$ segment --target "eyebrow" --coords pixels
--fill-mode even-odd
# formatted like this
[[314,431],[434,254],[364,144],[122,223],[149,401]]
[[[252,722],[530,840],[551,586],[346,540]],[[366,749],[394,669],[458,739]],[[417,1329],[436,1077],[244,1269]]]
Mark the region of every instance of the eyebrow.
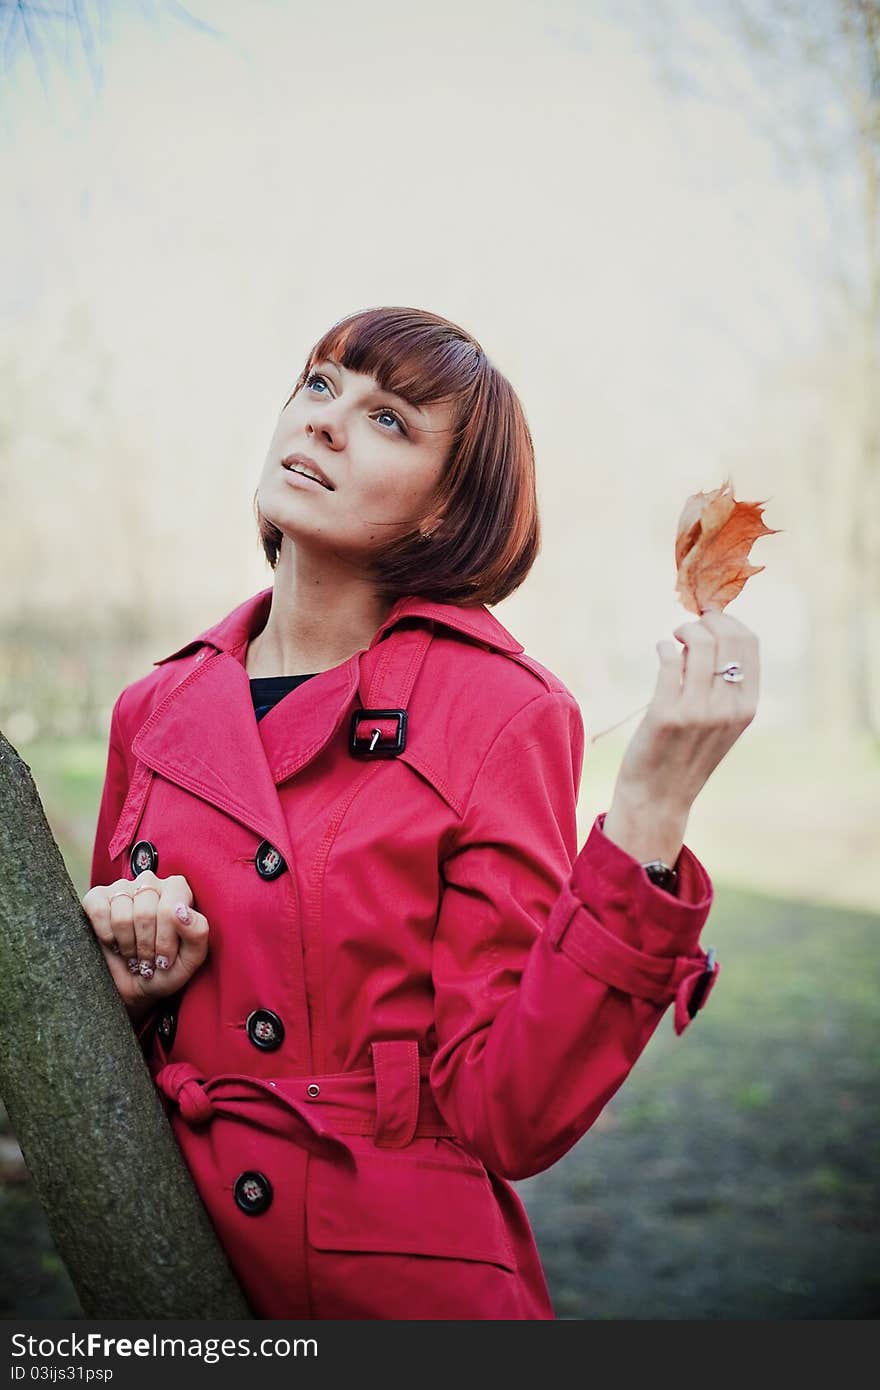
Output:
[[[385,395],[405,408],[423,420],[428,418],[425,412],[404,396],[387,389],[377,382],[374,393]],[[318,361],[315,365],[327,364],[333,367],[341,374],[342,364],[332,357],[327,357]]]

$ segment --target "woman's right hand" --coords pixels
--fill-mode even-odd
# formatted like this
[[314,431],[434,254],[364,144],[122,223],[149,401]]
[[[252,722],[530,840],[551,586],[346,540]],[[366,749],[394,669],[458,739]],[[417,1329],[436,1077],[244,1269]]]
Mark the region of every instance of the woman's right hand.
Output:
[[192,907],[193,896],[187,880],[178,874],[161,880],[149,869],[132,879],[121,879],[108,886],[93,886],[81,900],[120,996],[133,1018],[139,1019],[161,998],[175,993],[184,986],[207,957],[209,928],[206,918]]

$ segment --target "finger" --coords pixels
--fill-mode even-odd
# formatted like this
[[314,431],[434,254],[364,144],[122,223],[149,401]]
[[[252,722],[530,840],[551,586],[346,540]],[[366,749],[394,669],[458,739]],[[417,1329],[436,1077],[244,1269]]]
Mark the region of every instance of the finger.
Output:
[[700,623],[713,633],[716,639],[719,658],[719,667],[729,660],[736,660],[742,663],[755,664],[759,646],[757,635],[745,625],[728,614],[710,610],[703,613]]
[[654,696],[655,701],[665,704],[674,703],[681,695],[684,658],[684,649],[679,647],[670,639],[662,639],[655,644],[660,661]]
[[[739,724],[748,724],[754,716],[757,708],[759,684],[759,647],[750,643],[743,650],[741,644],[733,645],[728,642],[720,647],[717,664],[713,678],[714,703],[728,715],[730,719]],[[734,665],[739,668],[740,680],[725,679],[724,670]]]
[[[185,878],[175,874],[164,881],[162,896],[157,907],[156,930],[156,970],[167,971],[172,969],[179,955],[179,928],[187,923],[186,914],[192,910],[192,892]],[[181,908],[184,915],[180,916]]]
[[157,905],[161,897],[161,885],[157,882],[140,882],[140,875],[134,893],[134,908],[133,912],[139,973],[144,980],[151,979],[155,969]]
[[135,929],[137,965],[131,967],[133,973],[139,973],[143,980],[150,979],[154,970],[156,906],[162,891],[162,882],[152,870],[144,870],[136,876],[132,883],[133,903],[133,920]]
[[177,954],[176,969],[188,978],[203,962],[207,954],[209,931],[207,919],[193,908],[184,903],[179,903],[174,911],[179,945]]
[[115,892],[124,890],[119,887],[119,883],[125,881],[117,881],[117,883],[108,887],[94,885],[82,898],[81,903],[96,937],[104,948],[118,953],[119,948],[114,936],[111,920],[110,899]]
[[[716,662],[713,670],[712,689],[713,704],[740,722],[744,719],[748,722],[754,715],[757,705],[759,670],[759,644],[756,634],[728,614],[717,611],[706,611],[700,620],[716,637]],[[732,662],[739,666],[742,676],[740,681],[725,680],[722,673]]]
[[110,922],[113,936],[119,947],[119,953],[123,961],[128,962],[133,958],[137,959],[136,942],[133,918],[133,907],[131,881],[126,881],[126,889],[114,889],[110,896],[109,903]]
[[103,955],[117,991],[126,1003],[141,995],[141,980],[139,974],[134,974],[130,971],[124,958],[120,954],[106,948],[102,945]]
[[715,667],[718,641],[710,630],[702,621],[684,623],[674,630],[674,635],[684,644],[685,652],[682,691],[683,696],[689,703],[700,704],[708,697]]
[[743,623],[727,612],[722,611],[720,607],[709,605],[701,615],[700,621],[712,631],[719,639],[728,638],[745,642],[752,640],[757,641],[756,635]]

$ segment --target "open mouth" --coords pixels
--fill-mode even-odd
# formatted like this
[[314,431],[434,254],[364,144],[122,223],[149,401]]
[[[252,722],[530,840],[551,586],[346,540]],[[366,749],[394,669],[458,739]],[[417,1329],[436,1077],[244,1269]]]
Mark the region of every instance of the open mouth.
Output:
[[314,469],[295,459],[286,459],[282,461],[282,466],[286,471],[294,473],[328,490],[334,490],[331,484]]

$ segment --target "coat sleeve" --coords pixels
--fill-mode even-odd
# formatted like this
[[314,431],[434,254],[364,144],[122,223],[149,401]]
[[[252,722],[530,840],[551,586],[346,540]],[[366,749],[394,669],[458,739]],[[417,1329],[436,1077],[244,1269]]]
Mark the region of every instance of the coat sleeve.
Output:
[[103,788],[99,808],[92,857],[89,887],[108,886],[119,876],[114,870],[109,854],[109,843],[119,819],[128,790],[130,779],[129,768],[121,733],[120,707],[121,693],[112,710],[107,761]]
[[515,1180],[547,1169],[578,1141],[628,1075],[670,1003],[675,1003],[675,1032],[682,1032],[718,977],[697,941],[712,904],[713,888],[705,869],[685,845],[678,860],[679,888],[675,897],[651,883],[638,861],[603,834],[604,812],[598,816],[578,854],[576,808],[584,746],[583,721],[575,698],[564,689],[536,696],[497,736],[480,768],[455,840],[442,865],[442,890],[432,959],[437,1045],[429,1073],[436,1101],[447,1123],[494,1173]]
[[[119,819],[130,785],[129,760],[123,735],[120,708],[124,690],[117,699],[111,717],[107,762],[97,821],[92,857],[89,887],[108,886],[119,877],[109,856],[109,844]],[[154,1008],[134,1029],[142,1048],[146,1051],[152,1040],[157,1014]]]

